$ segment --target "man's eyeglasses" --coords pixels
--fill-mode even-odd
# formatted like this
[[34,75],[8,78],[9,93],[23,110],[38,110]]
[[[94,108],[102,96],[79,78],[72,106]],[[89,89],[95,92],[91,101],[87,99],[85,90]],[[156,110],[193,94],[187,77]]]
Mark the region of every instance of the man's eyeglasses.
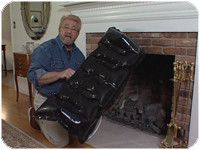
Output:
[[79,32],[79,29],[77,27],[73,27],[71,28],[68,26],[63,26],[62,28],[65,30],[70,30],[75,32]]

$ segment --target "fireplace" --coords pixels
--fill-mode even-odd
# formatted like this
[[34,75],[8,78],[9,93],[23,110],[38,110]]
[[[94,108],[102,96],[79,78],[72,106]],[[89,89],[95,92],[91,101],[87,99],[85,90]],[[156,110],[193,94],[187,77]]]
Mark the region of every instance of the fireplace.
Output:
[[[147,55],[146,56],[143,63],[133,70],[131,75],[123,92],[119,96],[117,101],[109,111],[109,113],[105,114],[108,118],[110,118],[128,125],[159,134],[166,134],[167,126],[171,118],[172,97],[173,93],[173,81],[171,80],[173,77],[173,62],[179,60],[185,60],[189,62],[195,62],[197,39],[197,32],[126,32],[127,36],[138,43],[144,50]],[[182,84],[181,89],[179,97],[178,110],[177,117],[175,118],[177,125],[181,127],[184,131],[184,138],[188,141],[191,110],[192,97],[188,98],[189,93],[192,93],[193,89],[190,90]],[[86,33],[86,43],[87,49],[86,54],[89,55],[97,46],[99,41],[103,35],[103,33]],[[152,113],[156,114],[158,116],[148,115]],[[158,121],[157,118],[161,118],[159,119],[163,121]],[[139,95],[136,93],[142,93]],[[137,96],[140,96],[139,100]]]
[[170,121],[171,115],[171,100],[173,88],[173,63],[176,57],[169,55],[165,55],[147,54],[143,60],[141,64],[140,64],[134,69],[133,69],[126,86],[123,91],[120,95],[111,109],[105,113],[105,116],[111,119],[131,126],[145,131],[149,131],[153,133],[162,134],[166,134],[167,129],[167,125]]

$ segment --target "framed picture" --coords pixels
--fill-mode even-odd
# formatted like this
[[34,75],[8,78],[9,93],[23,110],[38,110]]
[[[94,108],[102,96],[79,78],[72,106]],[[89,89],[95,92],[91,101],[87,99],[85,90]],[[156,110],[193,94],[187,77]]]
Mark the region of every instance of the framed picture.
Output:
[[34,28],[42,27],[42,12],[40,11],[30,11],[30,18],[31,16],[30,21],[30,25],[33,29]]

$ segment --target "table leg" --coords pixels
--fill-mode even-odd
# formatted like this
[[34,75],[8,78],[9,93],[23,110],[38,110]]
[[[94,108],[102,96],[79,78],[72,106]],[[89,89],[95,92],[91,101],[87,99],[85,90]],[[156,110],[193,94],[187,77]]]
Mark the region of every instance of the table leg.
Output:
[[19,89],[18,84],[17,75],[15,75],[16,90],[17,97],[16,101],[18,102],[19,94]]
[[3,59],[4,63],[4,68],[5,74],[7,77],[7,71],[6,58],[6,53],[5,55],[6,49],[6,45],[2,45],[3,57],[4,61]]
[[33,107],[32,96],[32,87],[31,82],[27,79],[29,91],[29,94],[30,106]]

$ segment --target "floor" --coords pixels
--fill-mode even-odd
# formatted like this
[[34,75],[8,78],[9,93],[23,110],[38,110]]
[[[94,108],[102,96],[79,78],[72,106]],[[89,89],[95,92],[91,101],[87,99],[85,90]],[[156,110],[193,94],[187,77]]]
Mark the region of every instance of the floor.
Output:
[[[164,138],[154,134],[153,135],[130,127],[121,125],[117,123],[111,121],[105,118],[103,118],[99,128],[96,133],[92,138],[88,140],[86,144],[81,144],[75,140],[71,140],[71,142],[68,147],[83,148],[88,148],[92,147],[101,148],[160,148],[160,141]],[[18,104],[15,100],[15,94],[13,78],[12,71],[6,77],[2,74],[2,118],[8,122],[16,126],[25,132],[29,135],[42,143],[48,147],[53,148],[54,146],[48,142],[44,136],[38,131],[31,128],[28,123],[27,111],[29,106],[28,95],[20,94]]]
[[[14,89],[13,75],[12,72],[8,72],[7,76],[6,77],[4,73],[2,73],[2,116],[1,114],[2,119],[20,129],[33,138],[39,141],[47,147],[51,148],[55,148],[55,146],[48,142],[41,132],[30,127],[28,122],[28,118],[27,111],[29,107],[29,98],[27,95],[21,94],[19,96],[19,100],[20,101],[16,102],[16,92]],[[70,143],[67,147],[72,148],[90,148],[93,146],[86,144],[81,144],[76,140],[71,138]]]

